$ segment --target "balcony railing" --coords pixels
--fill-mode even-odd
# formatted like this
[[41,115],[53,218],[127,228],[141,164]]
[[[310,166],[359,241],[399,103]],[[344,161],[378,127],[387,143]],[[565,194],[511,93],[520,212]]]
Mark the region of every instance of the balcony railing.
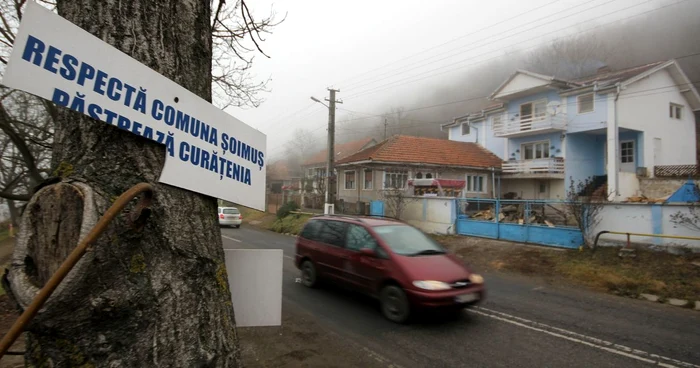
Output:
[[524,160],[503,162],[502,167],[502,173],[507,174],[564,174],[565,167],[563,158],[546,158],[544,159]]
[[512,120],[506,120],[494,123],[494,131],[495,135],[500,137],[515,136],[523,136],[532,134],[566,130],[567,120],[565,114],[550,115],[545,113],[545,115],[534,117],[531,115],[525,115],[517,117]]

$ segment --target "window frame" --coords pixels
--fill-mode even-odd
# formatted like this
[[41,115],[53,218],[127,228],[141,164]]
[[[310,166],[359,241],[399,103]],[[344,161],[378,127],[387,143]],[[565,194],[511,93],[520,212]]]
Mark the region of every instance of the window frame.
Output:
[[[471,133],[471,128],[468,122],[463,122],[460,127],[462,136],[470,135]],[[465,125],[467,127],[467,131],[465,134]]]
[[[621,140],[620,143],[620,163],[623,164],[636,164],[636,156],[635,152],[636,148],[636,142],[633,140]],[[622,146],[627,143],[631,143],[632,147],[631,146],[631,151],[629,155],[631,156],[631,161],[622,161],[625,156],[624,150],[625,151],[626,149]]]
[[[521,160],[526,161],[536,160],[547,159],[551,158],[551,154],[550,147],[551,145],[549,140],[545,141],[538,141],[532,142],[522,143],[520,148],[521,150]],[[526,151],[525,147],[532,146],[533,158],[526,158]],[[542,145],[542,157],[537,158],[537,146]],[[546,158],[544,154],[546,150]]]
[[[363,189],[361,190],[373,190],[374,176],[374,170],[370,169],[363,169],[362,172],[363,185]],[[370,178],[371,178],[369,187],[366,186],[367,182],[366,178],[368,173],[370,174]]]
[[[488,183],[487,176],[483,174],[465,174],[465,176],[467,187],[465,191],[467,193],[477,193],[482,194],[488,192]],[[475,190],[476,188],[477,178],[481,178],[480,185],[481,187],[479,191]]]
[[682,120],[683,112],[683,105],[671,102],[669,105],[669,114],[671,119],[680,120]]
[[[353,190],[357,189],[357,174],[356,170],[344,170],[344,177],[343,175],[344,181],[344,189],[347,190]],[[349,173],[353,173],[353,182],[352,180],[353,186],[350,188],[348,188],[348,182],[347,178]]]
[[[577,115],[580,115],[592,113],[595,111],[595,93],[593,92],[590,92],[579,95],[576,96],[577,106]],[[582,111],[581,108],[582,104],[581,103],[581,98],[583,97],[587,97],[590,96],[591,98],[591,110],[589,111]]]
[[[407,186],[409,175],[409,171],[407,170],[384,170],[383,180],[383,189],[397,189],[402,190],[407,188]],[[394,187],[388,186],[388,180],[387,180],[390,175],[398,175],[405,176],[405,179],[403,181],[403,186],[401,187]]]

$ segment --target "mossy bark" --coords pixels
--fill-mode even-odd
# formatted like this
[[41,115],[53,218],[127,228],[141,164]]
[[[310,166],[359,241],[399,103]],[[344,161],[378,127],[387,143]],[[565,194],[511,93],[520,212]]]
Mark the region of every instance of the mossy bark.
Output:
[[[235,367],[240,365],[234,316],[223,259],[223,248],[216,216],[216,199],[157,183],[165,158],[165,147],[62,108],[56,126],[52,166],[62,181],[41,189],[27,206],[18,237],[18,245],[8,277],[11,295],[21,307],[26,306],[57,266],[119,195],[141,181],[156,185],[151,217],[143,230],[134,233],[124,215],[118,217],[70,274],[27,328],[27,366],[192,367]],[[211,102],[211,11],[209,1],[185,0],[58,0],[58,14],[205,99]]]

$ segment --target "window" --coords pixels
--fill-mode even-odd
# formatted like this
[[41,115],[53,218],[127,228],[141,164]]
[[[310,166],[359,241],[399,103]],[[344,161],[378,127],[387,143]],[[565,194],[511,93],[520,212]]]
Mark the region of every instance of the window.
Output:
[[502,123],[503,115],[501,114],[497,115],[494,115],[492,118],[492,123],[494,127],[498,127],[498,126],[502,125]]
[[522,146],[523,159],[528,160],[536,159],[549,158],[549,142],[537,142],[524,144]]
[[309,221],[304,227],[300,235],[303,238],[314,241],[319,241],[318,236],[318,232],[322,225],[321,221]]
[[344,242],[346,223],[337,221],[318,221],[320,224],[319,228],[317,231],[317,241],[325,243],[331,245],[342,247]]
[[313,168],[309,168],[308,171],[308,176],[310,177],[314,176],[314,170]]
[[415,179],[432,179],[437,177],[437,174],[430,172],[416,172],[415,175]]
[[389,189],[402,189],[406,187],[408,176],[408,171],[386,171],[384,179],[384,188]]
[[345,189],[354,189],[356,188],[355,183],[356,182],[355,177],[355,171],[345,171]]
[[461,129],[462,135],[469,135],[470,133],[470,127],[468,123],[462,123],[461,125]]
[[431,238],[419,230],[411,226],[403,225],[386,225],[372,228],[392,250],[394,252],[401,255],[411,256],[416,255],[434,255],[446,253],[445,249]]
[[478,175],[467,175],[466,178],[467,192],[480,193],[484,193],[485,191],[484,185],[485,181],[485,177]]
[[234,208],[226,208],[223,210],[223,214],[238,214],[240,213],[238,209]]
[[416,174],[415,178],[417,179],[421,179],[423,178],[423,174],[419,172],[419,173]]
[[672,118],[677,119],[681,119],[682,117],[682,108],[683,106],[673,103],[671,103],[669,109],[669,116]]
[[634,141],[623,141],[625,142],[621,142],[621,162],[624,163],[634,163]]
[[538,101],[534,103],[534,119],[535,121],[544,120],[546,117],[546,105],[547,101],[545,100],[541,100],[543,101]]
[[346,248],[351,250],[358,251],[364,248],[373,249],[377,249],[377,244],[375,240],[369,232],[361,226],[352,224],[348,224],[347,234],[346,239]]
[[577,96],[578,114],[586,113],[594,111],[594,93],[590,93]]
[[365,169],[363,172],[364,180],[364,184],[363,189],[368,190],[374,189],[373,188],[373,171],[370,169]]
[[544,183],[540,183],[539,186],[539,193],[546,193],[546,184]]

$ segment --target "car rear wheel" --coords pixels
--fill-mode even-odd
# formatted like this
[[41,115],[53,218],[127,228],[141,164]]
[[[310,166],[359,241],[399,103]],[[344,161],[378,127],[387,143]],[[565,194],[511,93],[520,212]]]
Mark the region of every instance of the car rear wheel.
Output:
[[302,284],[307,287],[312,288],[316,287],[317,283],[317,275],[315,267],[313,263],[309,260],[305,260],[301,265],[302,277]]
[[380,293],[380,302],[383,315],[392,322],[403,323],[407,320],[410,314],[410,306],[405,293],[401,288],[395,285],[388,285],[383,288]]

